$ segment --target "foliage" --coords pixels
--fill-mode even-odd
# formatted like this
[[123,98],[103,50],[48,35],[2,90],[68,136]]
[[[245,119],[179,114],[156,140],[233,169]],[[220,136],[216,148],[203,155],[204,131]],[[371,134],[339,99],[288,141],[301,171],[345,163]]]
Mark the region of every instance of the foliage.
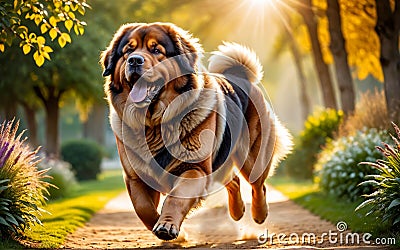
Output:
[[390,123],[386,106],[385,96],[384,92],[375,89],[375,91],[373,92],[368,91],[362,94],[356,106],[354,114],[348,116],[346,120],[342,124],[339,129],[339,133],[339,137],[352,135],[363,128],[376,128],[382,130],[386,130],[390,129]]
[[73,169],[76,173],[76,178],[79,180],[85,180],[96,179],[97,175],[101,172],[100,166],[102,159],[102,150],[95,142],[87,140],[76,140],[67,142],[62,145],[61,152],[63,159],[71,164]]
[[41,223],[38,216],[42,210],[40,207],[45,205],[45,194],[47,194],[48,183],[44,181],[46,170],[38,170],[36,166],[39,161],[37,151],[31,151],[29,147],[25,144],[25,140],[21,139],[23,133],[17,134],[19,122],[14,125],[14,121],[4,122],[0,125],[0,236],[21,235],[27,227],[29,228],[36,223]]
[[[361,80],[365,79],[370,75],[383,83],[383,74],[380,62],[380,45],[379,38],[375,31],[376,19],[375,2],[372,0],[364,0],[354,1],[348,0],[346,1],[339,1],[340,5],[342,22],[342,30],[345,41],[348,58],[349,66],[353,68],[356,77]],[[319,39],[323,53],[325,62],[332,63],[333,59],[330,49],[330,43],[331,39],[328,27],[329,23],[325,14],[327,9],[326,1],[314,0],[313,5],[319,28],[318,33]],[[301,46],[303,51],[310,52],[310,41],[308,33],[304,31],[304,24],[295,29],[296,38]],[[291,18],[297,18],[295,16]]]
[[368,180],[361,183],[360,186],[371,185],[377,190],[374,192],[365,196],[369,198],[369,199],[362,203],[357,209],[370,205],[371,209],[366,215],[375,213],[381,218],[383,222],[388,221],[392,226],[394,228],[400,229],[400,130],[393,122],[393,126],[395,129],[397,138],[392,135],[392,140],[394,141],[394,145],[390,145],[386,143],[382,143],[384,147],[376,147],[385,156],[385,160],[379,160],[375,163],[370,162],[363,162],[362,165],[366,165],[377,169],[378,173],[379,174],[367,176]]
[[77,19],[77,14],[84,15],[87,8],[91,7],[83,0],[14,0],[13,2],[9,0],[0,5],[0,26],[1,30],[0,39],[0,51],[4,53],[5,45],[11,46],[14,40],[20,40],[19,45],[25,55],[34,50],[33,57],[36,63],[39,67],[43,65],[45,59],[50,60],[49,53],[53,52],[46,39],[50,38],[52,42],[58,37],[57,41],[62,49],[67,43],[71,43],[71,38],[69,34],[72,28],[77,35],[83,35],[86,23]]
[[[42,218],[43,226],[38,225],[27,231],[25,239],[19,243],[23,244],[22,249],[40,248],[49,249],[61,248],[67,236],[72,233],[78,228],[83,226],[92,216],[96,212],[105,206],[105,204],[124,190],[124,184],[121,170],[107,170],[100,174],[98,180],[81,182],[78,187],[73,190],[68,196],[49,203],[46,207],[49,213],[44,214]],[[11,242],[0,242],[0,249],[15,249],[15,243]]]
[[390,234],[382,224],[374,218],[370,217],[367,218],[361,215],[366,210],[355,211],[355,209],[359,203],[359,200],[352,202],[345,200],[336,197],[320,191],[318,185],[309,181],[303,181],[287,178],[278,178],[275,176],[271,178],[269,183],[274,187],[296,203],[309,210],[323,219],[327,220],[335,224],[343,220],[353,232],[367,232],[373,234],[373,237],[382,237]]
[[334,133],[338,128],[343,118],[343,112],[330,109],[321,109],[316,111],[311,115],[310,115],[305,123],[305,127],[299,137],[293,152],[284,162],[284,167],[287,174],[295,178],[306,179],[312,179],[313,175],[313,167],[319,153],[328,138],[333,138]]
[[376,160],[382,157],[380,153],[375,151],[374,148],[387,138],[386,131],[379,131],[376,129],[365,129],[357,132],[354,136],[342,137],[328,143],[325,149],[320,153],[318,161],[315,168],[319,172],[318,176],[321,189],[331,195],[352,201],[356,200],[364,193],[372,191],[372,185],[357,186],[367,175],[376,174],[378,170],[365,165],[358,165],[359,162]]
[[50,194],[49,198],[53,200],[68,196],[77,184],[75,177],[75,175],[72,171],[71,166],[68,162],[62,161],[54,158],[45,158],[38,166],[39,169],[50,169],[47,173],[52,178],[47,181],[54,186],[48,190]]

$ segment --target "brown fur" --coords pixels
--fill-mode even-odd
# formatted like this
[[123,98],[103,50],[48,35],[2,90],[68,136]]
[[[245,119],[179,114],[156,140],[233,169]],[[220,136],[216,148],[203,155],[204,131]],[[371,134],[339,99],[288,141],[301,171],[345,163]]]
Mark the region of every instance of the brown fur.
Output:
[[[222,75],[215,75],[199,72],[203,70],[199,62],[199,53],[203,52],[197,40],[188,33],[172,24],[155,23],[151,24],[128,24],[121,27],[102,56],[102,61],[106,78],[105,89],[110,106],[110,120],[116,139],[127,188],[136,212],[145,225],[160,239],[169,240],[176,238],[183,220],[189,211],[198,204],[201,198],[207,195],[208,189],[213,181],[219,181],[226,185],[229,196],[229,210],[233,219],[238,220],[243,216],[244,204],[241,198],[239,178],[233,175],[233,165],[239,167],[241,173],[252,186],[253,195],[252,214],[255,221],[260,224],[266,219],[268,212],[264,182],[278,161],[286,155],[291,147],[291,137],[287,131],[269,110],[260,89],[254,84],[262,78],[262,68],[253,52],[237,44],[226,44],[210,58],[210,72]],[[228,142],[224,141],[225,123],[221,116],[227,112],[226,103],[226,94],[238,95],[223,74],[238,66],[246,81],[248,104],[243,115],[243,121],[246,125],[240,133],[238,141],[223,166],[214,171],[213,164],[219,150]],[[132,102],[129,98],[129,93],[138,81],[131,79],[137,75],[131,74],[132,68],[127,62],[132,55],[143,57],[143,72],[152,72],[140,74],[146,80],[143,86],[147,87],[146,97],[152,96],[151,87],[161,80],[163,84],[159,93],[149,102]],[[172,156],[167,162],[164,170],[160,171],[153,167],[152,162],[166,146]],[[157,210],[161,191],[168,194],[160,215]]]

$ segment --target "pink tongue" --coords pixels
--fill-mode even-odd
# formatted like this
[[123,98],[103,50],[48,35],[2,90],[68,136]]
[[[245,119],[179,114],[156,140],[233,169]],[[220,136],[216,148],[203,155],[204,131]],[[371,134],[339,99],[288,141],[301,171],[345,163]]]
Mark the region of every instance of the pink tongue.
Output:
[[146,84],[144,84],[138,83],[133,86],[131,91],[130,93],[130,97],[133,102],[136,103],[142,102],[146,97],[147,92],[147,88]]

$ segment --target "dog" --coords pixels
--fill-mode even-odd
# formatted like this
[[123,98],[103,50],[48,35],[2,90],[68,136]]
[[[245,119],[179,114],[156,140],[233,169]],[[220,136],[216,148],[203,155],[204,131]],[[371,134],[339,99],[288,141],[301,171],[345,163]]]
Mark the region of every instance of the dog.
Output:
[[[260,224],[264,222],[268,214],[265,181],[268,176],[272,174],[275,165],[290,152],[292,145],[292,138],[289,132],[279,121],[270,108],[257,84],[261,81],[263,69],[256,55],[248,48],[235,43],[224,43],[209,59],[208,71],[201,63],[203,51],[198,39],[194,38],[190,33],[170,23],[132,23],[121,26],[99,60],[103,67],[103,76],[106,77],[104,87],[110,110],[110,121],[124,173],[124,180],[136,213],[146,227],[162,240],[172,240],[178,237],[181,224],[188,213],[199,205],[206,196],[216,190],[214,183],[220,183],[228,192],[229,213],[234,220],[241,220],[245,210],[240,191],[240,181],[233,168],[236,167],[252,187],[252,201],[251,210],[254,221]],[[160,214],[157,210],[161,193],[167,195]]]

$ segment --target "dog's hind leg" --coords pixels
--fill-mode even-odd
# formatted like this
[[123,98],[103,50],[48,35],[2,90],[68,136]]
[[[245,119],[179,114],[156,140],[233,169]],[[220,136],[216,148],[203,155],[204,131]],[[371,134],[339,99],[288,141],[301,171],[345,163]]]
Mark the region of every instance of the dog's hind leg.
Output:
[[240,180],[238,176],[235,176],[227,185],[226,183],[226,188],[228,192],[228,200],[230,216],[236,221],[240,220],[244,214],[245,208],[242,198],[240,190]]

